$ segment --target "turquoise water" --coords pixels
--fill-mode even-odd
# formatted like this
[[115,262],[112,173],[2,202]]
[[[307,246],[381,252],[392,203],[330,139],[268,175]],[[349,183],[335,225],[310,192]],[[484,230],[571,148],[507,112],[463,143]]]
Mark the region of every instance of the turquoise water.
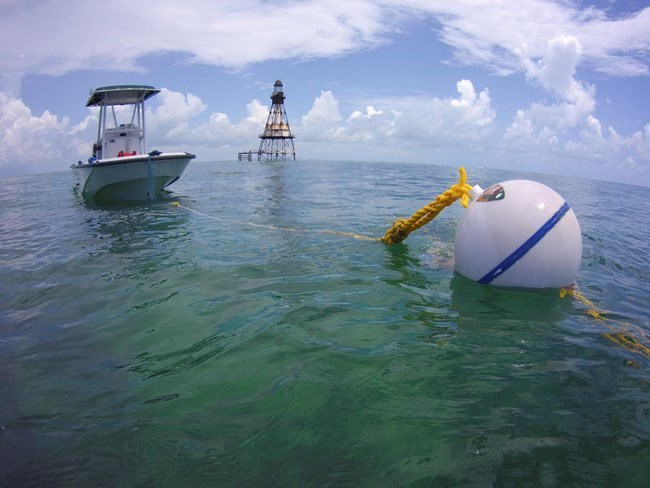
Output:
[[471,282],[453,273],[453,240],[463,208],[457,203],[399,245],[391,246],[323,232],[329,230],[381,237],[395,218],[409,216],[457,181],[457,168],[398,164],[323,162],[259,163],[202,163],[192,163],[165,200],[132,207],[101,208],[84,205],[75,193],[69,171],[0,180],[0,372],[0,486],[644,486],[650,473],[649,296],[649,207],[646,188],[576,179],[491,170],[469,171],[469,182],[485,187],[510,178],[534,179],[554,188],[568,200],[579,219],[583,236],[583,258],[577,284],[597,308],[610,311],[600,319],[586,315],[589,306],[553,291],[499,289]]

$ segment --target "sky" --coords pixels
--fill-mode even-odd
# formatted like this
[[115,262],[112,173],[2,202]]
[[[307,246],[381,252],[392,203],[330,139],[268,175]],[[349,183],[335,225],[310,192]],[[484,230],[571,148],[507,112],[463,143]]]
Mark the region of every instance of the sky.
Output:
[[239,151],[257,150],[270,106],[274,81],[284,82],[285,105],[299,160],[346,160],[427,163],[471,169],[484,167],[555,174],[650,186],[650,0],[575,0],[231,0],[0,0],[0,177],[67,170],[72,163],[89,158],[97,129],[97,110],[84,107],[91,89],[106,85],[146,83],[162,90],[147,103],[147,149],[195,152],[199,161],[236,160]]

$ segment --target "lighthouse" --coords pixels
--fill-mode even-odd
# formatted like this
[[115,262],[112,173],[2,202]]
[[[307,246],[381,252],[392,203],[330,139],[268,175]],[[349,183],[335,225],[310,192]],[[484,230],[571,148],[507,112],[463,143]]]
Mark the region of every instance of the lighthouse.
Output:
[[278,79],[274,85],[274,89],[271,97],[272,103],[263,133],[259,136],[261,140],[258,152],[258,160],[295,160],[296,154],[294,143],[293,141],[294,137],[291,132],[284,104],[285,99],[282,82]]

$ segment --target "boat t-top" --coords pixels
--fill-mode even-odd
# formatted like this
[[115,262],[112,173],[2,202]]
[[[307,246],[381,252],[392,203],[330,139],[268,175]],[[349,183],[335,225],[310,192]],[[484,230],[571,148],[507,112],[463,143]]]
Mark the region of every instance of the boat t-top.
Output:
[[[157,151],[147,152],[145,142],[145,115],[144,102],[161,91],[147,85],[118,85],[96,88],[90,95],[86,107],[100,107],[97,139],[93,146],[92,156],[85,162],[80,161],[71,167],[75,176],[78,189],[85,200],[100,203],[131,201],[154,200],[158,198],[163,190],[178,179],[195,155],[187,152],[172,152],[166,153]],[[131,110],[124,110],[119,106],[131,106]]]

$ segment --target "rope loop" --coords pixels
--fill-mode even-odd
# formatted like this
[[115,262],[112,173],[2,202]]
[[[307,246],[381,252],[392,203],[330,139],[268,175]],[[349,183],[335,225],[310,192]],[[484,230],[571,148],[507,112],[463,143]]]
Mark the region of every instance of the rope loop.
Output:
[[459,181],[440,195],[433,201],[423,207],[408,219],[401,218],[397,220],[381,239],[384,243],[391,244],[402,242],[410,233],[425,225],[435,218],[445,207],[449,206],[455,201],[460,199],[463,206],[467,207],[469,203],[469,192],[472,188],[466,181],[467,177],[465,169],[461,167],[459,170]]

